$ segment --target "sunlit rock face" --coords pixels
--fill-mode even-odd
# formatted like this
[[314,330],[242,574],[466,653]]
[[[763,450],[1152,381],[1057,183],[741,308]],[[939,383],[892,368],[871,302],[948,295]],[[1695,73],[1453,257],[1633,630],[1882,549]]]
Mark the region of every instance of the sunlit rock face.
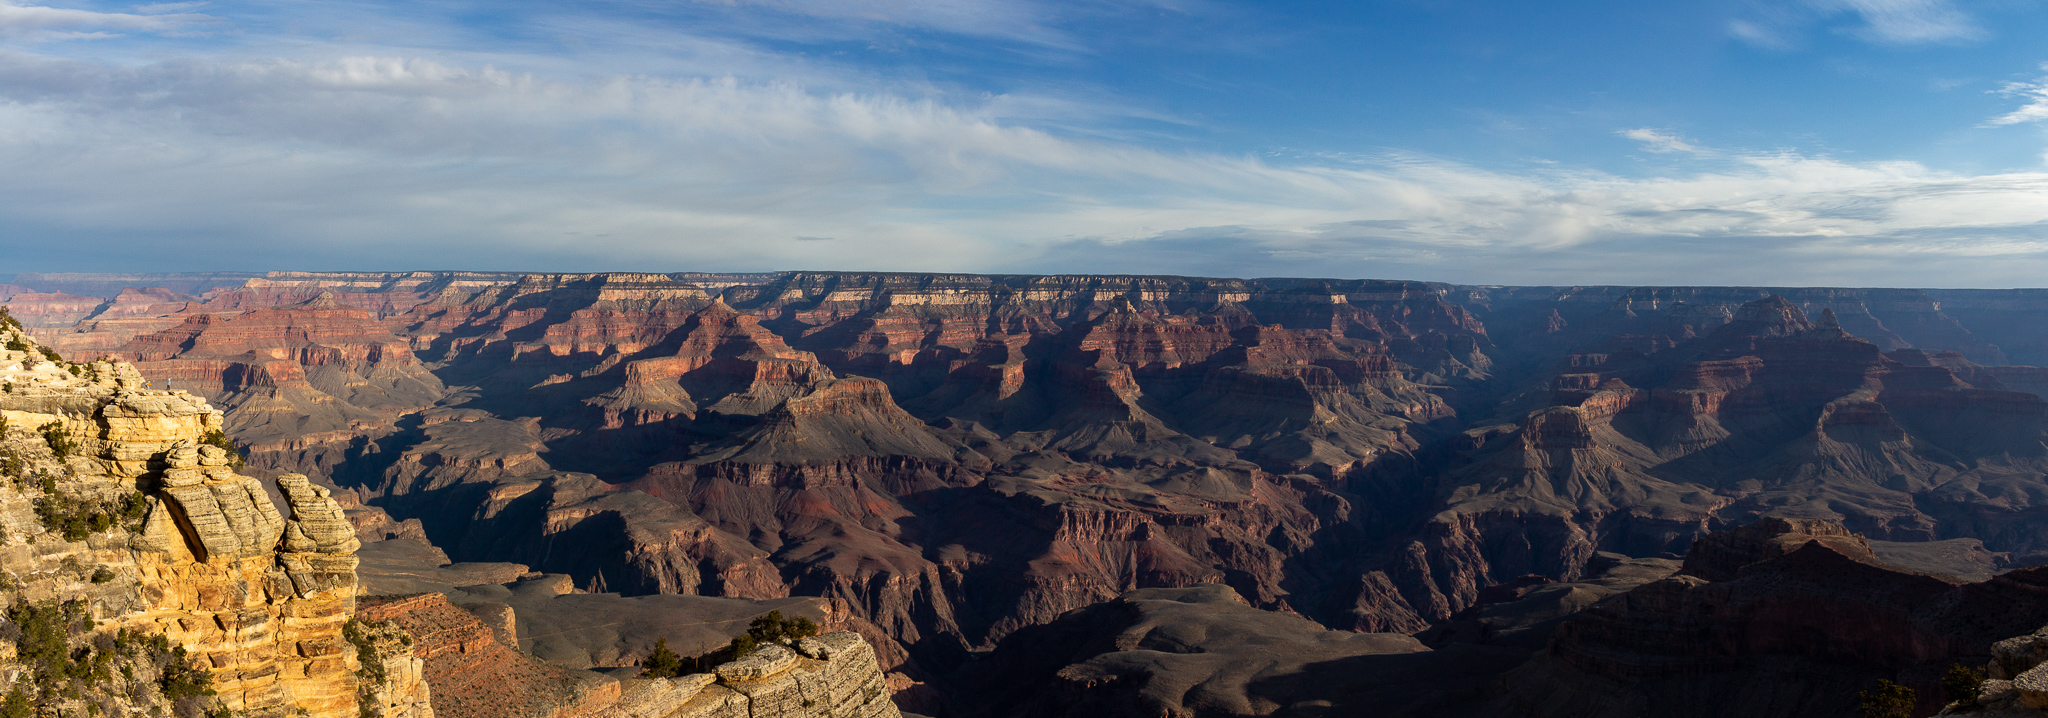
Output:
[[[11,598],[27,603],[82,601],[98,635],[162,635],[186,651],[193,666],[208,673],[220,706],[251,715],[358,716],[358,656],[341,634],[355,603],[358,539],[327,490],[289,473],[273,482],[284,502],[274,503],[264,481],[238,473],[236,457],[218,446],[200,443],[225,426],[221,413],[187,392],[148,389],[132,364],[106,362],[79,364],[49,360],[29,336],[0,328],[0,338],[26,350],[0,350],[0,416],[5,418],[4,446],[15,474],[0,484],[0,570],[8,574]],[[76,526],[38,515],[37,507],[85,507]],[[117,700],[145,710],[157,697],[139,689]]]

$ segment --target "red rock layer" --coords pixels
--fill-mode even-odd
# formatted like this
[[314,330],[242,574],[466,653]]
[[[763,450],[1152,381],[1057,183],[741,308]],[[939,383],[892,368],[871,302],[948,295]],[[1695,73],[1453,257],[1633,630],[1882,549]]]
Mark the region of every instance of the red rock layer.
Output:
[[413,654],[425,661],[425,674],[432,694],[435,715],[453,718],[565,718],[598,714],[618,700],[619,683],[593,674],[580,674],[546,664],[498,642],[490,628],[469,612],[450,604],[442,593],[363,597],[357,605],[356,620],[396,623],[414,638]]

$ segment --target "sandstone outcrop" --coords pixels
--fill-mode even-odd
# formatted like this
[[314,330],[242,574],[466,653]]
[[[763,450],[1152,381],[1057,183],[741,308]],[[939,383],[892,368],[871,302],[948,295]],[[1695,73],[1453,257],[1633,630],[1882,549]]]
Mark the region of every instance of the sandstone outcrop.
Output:
[[835,632],[801,640],[790,648],[772,644],[734,661],[720,665],[712,673],[687,675],[674,678],[629,679],[619,704],[619,713],[630,718],[895,718],[902,715],[890,699],[870,645],[856,633]]
[[1951,702],[1936,716],[1973,715],[1988,718],[2031,718],[2048,715],[2048,671],[2042,668],[2044,659],[2048,659],[2048,627],[2029,634],[2005,639],[1993,645],[1991,651],[1992,660],[1981,668],[1984,680],[1978,693],[1969,699]]
[[226,450],[199,442],[223,427],[222,414],[183,391],[148,390],[132,365],[103,362],[73,364],[48,360],[19,330],[0,326],[0,339],[27,349],[0,349],[0,417],[4,417],[7,480],[0,482],[0,566],[16,606],[77,600],[103,638],[126,632],[163,637],[208,676],[219,706],[247,715],[357,717],[361,689],[426,697],[399,685],[363,685],[356,675],[361,665],[342,634],[357,590],[354,533],[325,489],[309,485],[304,476],[286,475],[277,481],[285,503],[281,512],[260,480],[237,473]]

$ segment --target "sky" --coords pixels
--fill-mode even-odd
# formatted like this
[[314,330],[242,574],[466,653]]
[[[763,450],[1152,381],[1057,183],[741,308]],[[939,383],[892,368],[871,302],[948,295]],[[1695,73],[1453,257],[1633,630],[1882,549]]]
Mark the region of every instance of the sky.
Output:
[[1226,2],[1215,0],[778,0],[405,2],[0,0],[0,271],[350,270],[677,271],[847,270],[1116,273],[1417,279],[1473,284],[1698,284],[1962,287],[2048,287],[2048,0],[1859,0]]

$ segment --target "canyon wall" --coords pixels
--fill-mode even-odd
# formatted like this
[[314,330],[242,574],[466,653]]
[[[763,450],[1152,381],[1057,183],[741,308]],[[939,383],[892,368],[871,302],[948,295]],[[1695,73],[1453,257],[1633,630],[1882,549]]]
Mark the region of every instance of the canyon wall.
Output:
[[[0,564],[17,626],[47,605],[78,606],[89,632],[69,640],[100,641],[129,634],[165,637],[177,655],[153,669],[172,675],[190,666],[208,674],[209,699],[228,710],[250,715],[301,715],[355,718],[362,691],[381,691],[409,703],[428,700],[419,690],[360,682],[358,653],[342,635],[356,596],[356,538],[329,493],[297,475],[281,476],[273,485],[283,501],[281,510],[262,481],[237,473],[235,456],[203,440],[224,426],[222,414],[183,391],[149,390],[132,365],[104,362],[76,364],[50,359],[19,327],[5,326],[0,337],[11,349],[0,350],[0,418],[4,418],[4,477],[0,477]],[[137,689],[118,701],[146,710],[152,702],[176,703],[177,696]],[[52,681],[46,659],[8,670]],[[23,636],[46,651],[51,637]],[[41,705],[62,705],[64,697],[44,694]],[[18,657],[27,662],[30,643],[22,643]]]
[[823,597],[877,638],[881,666],[900,680],[926,679],[1019,631],[1140,589],[1225,585],[1254,609],[1293,612],[1333,629],[1414,633],[1465,625],[1500,592],[1596,581],[1606,558],[1670,560],[1716,529],[1769,516],[1834,522],[1878,541],[1976,540],[1997,560],[2020,566],[2048,556],[2032,526],[2048,483],[2048,369],[2037,326],[2048,312],[2036,292],[1742,287],[1479,287],[1369,280],[795,272],[746,274],[278,273],[214,284],[90,289],[86,278],[19,278],[26,306],[54,327],[81,309],[44,295],[98,291],[100,302],[53,337],[69,353],[134,361],[149,381],[199,393],[227,410],[222,426],[248,449],[251,466],[345,486],[463,561],[503,561],[570,576],[576,586],[634,594]]

